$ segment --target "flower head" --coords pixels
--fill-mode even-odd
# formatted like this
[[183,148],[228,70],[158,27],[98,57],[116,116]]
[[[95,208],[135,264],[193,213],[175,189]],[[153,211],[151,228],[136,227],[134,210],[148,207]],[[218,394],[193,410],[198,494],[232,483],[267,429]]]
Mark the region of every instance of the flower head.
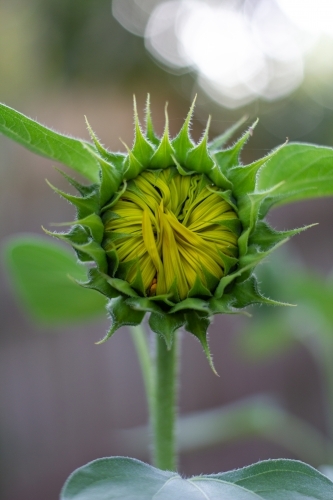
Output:
[[263,220],[275,198],[271,196],[276,186],[265,192],[256,190],[257,173],[276,152],[248,165],[241,164],[240,152],[253,131],[255,122],[231,148],[222,148],[241,122],[212,142],[208,142],[209,122],[202,138],[197,145],[192,141],[189,131],[194,103],[178,135],[171,140],[169,136],[167,111],[164,133],[161,139],[155,134],[147,99],[146,130],[142,131],[134,102],[135,134],[134,146],[126,154],[109,152],[102,146],[89,126],[93,144],[86,146],[100,166],[100,183],[84,186],[65,176],[76,188],[81,196],[73,196],[52,188],[77,207],[77,219],[68,233],[50,233],[72,244],[81,262],[93,261],[97,265],[89,269],[89,280],[83,286],[95,289],[105,295],[109,300],[107,307],[111,320],[111,327],[103,341],[110,337],[120,326],[140,324],[146,312],[150,313],[149,323],[152,330],[164,337],[167,344],[171,344],[175,330],[182,326],[199,338],[211,363],[206,334],[210,319],[214,314],[239,312],[241,308],[253,303],[276,303],[260,295],[253,269],[271,250],[300,229],[280,233],[274,230]]
[[189,296],[211,296],[219,281],[237,262],[238,250],[237,241],[240,230],[240,222],[233,208],[220,195],[220,190],[213,185],[205,175],[181,175],[173,165],[160,171],[145,171],[129,182],[121,197],[105,211],[102,217],[104,224],[104,240],[102,246],[107,253],[113,252],[115,259],[118,259],[117,266],[111,266],[110,273],[127,281],[142,297],[163,296],[176,303],[184,300]]

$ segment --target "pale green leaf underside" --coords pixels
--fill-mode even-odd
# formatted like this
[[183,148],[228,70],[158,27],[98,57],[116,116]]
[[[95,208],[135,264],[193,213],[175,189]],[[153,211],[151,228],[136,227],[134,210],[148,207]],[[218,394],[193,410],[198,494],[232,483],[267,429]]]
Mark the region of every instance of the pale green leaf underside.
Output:
[[137,460],[123,457],[113,457],[100,459],[90,463],[74,472],[67,481],[62,491],[61,500],[211,500],[331,500],[333,496],[333,483],[327,478],[311,467],[301,462],[289,460],[270,460],[230,472],[206,476],[199,476],[186,479],[174,472],[162,471]]
[[333,149],[331,148],[305,144],[291,143],[281,149],[262,169],[259,173],[257,186],[259,190],[266,190],[283,182],[274,192],[274,198],[282,198],[277,204],[306,199],[333,195]]
[[99,168],[97,162],[85,147],[85,141],[65,136],[55,132],[7,106],[0,103],[0,132],[33,152],[64,164],[76,171],[92,182],[98,182],[99,178]]
[[48,325],[63,325],[87,320],[105,312],[105,298],[101,295],[92,290],[88,290],[78,285],[74,280],[86,281],[86,268],[78,263],[71,251],[42,237],[26,236],[20,236],[9,239],[4,246],[4,258],[6,267],[10,275],[14,290],[21,299],[27,310],[35,320]]

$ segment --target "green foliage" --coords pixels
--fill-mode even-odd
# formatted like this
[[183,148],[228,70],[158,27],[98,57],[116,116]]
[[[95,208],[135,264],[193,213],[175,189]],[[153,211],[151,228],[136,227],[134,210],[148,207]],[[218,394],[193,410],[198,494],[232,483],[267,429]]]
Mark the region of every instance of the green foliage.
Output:
[[68,324],[85,321],[101,314],[105,309],[105,300],[98,294],[79,286],[76,281],[82,282],[86,280],[86,271],[85,267],[77,263],[72,253],[58,244],[53,243],[42,237],[28,236],[11,237],[3,247],[5,264],[10,274],[14,288],[27,310],[35,320],[51,326]]
[[0,132],[35,153],[60,162],[75,170],[91,181],[96,182],[99,178],[99,169],[96,161],[87,149],[85,141],[76,139],[59,134],[16,111],[11,108],[0,103]]
[[333,152],[332,148],[318,146],[314,145],[297,143],[292,143],[287,145],[276,155],[271,160],[262,170],[258,178],[258,190],[266,190],[276,185],[280,185],[275,190],[272,196],[271,202],[278,205],[288,203],[294,201],[333,195],[333,184],[332,180],[333,162]]
[[[269,209],[274,205],[296,200],[333,194],[333,149],[294,143],[274,150],[265,157],[248,165],[243,165],[240,156],[243,147],[253,132],[256,122],[229,148],[221,148],[239,126],[241,121],[212,142],[208,143],[209,120],[202,139],[197,145],[192,141],[189,130],[194,107],[193,103],[182,128],[174,139],[169,138],[167,112],[165,130],[160,140],[154,132],[148,101],[146,121],[147,129],[144,133],[139,122],[135,104],[135,137],[132,149],[127,147],[127,154],[111,153],[104,148],[88,125],[92,140],[91,144],[57,134],[3,104],[0,108],[0,131],[35,152],[62,162],[80,173],[93,182],[91,186],[84,186],[66,176],[69,181],[78,191],[80,196],[69,195],[53,188],[59,194],[75,206],[77,213],[77,220],[67,234],[61,233],[48,233],[71,244],[81,262],[93,262],[96,266],[95,272],[90,272],[86,287],[102,292],[109,300],[108,309],[113,323],[105,339],[110,337],[116,329],[126,324],[138,324],[146,312],[153,314],[150,323],[155,332],[163,336],[168,344],[173,340],[162,325],[172,322],[175,328],[182,326],[199,338],[211,363],[211,359],[206,339],[206,332],[212,315],[222,313],[234,313],[252,303],[274,304],[260,293],[253,273],[256,266],[275,248],[305,228],[279,232],[272,229],[264,219]],[[111,244],[106,248],[103,244],[103,218],[107,212],[126,190],[126,184],[144,171],[168,168],[171,162],[181,175],[203,174],[208,183],[214,183],[221,197],[233,207],[240,221],[240,235],[238,241],[239,258],[226,263],[227,274],[217,283],[212,297],[204,297],[202,283],[197,283],[195,289],[200,293],[196,298],[192,292],[182,302],[175,301],[172,294],[140,297],[126,281],[121,287],[113,278],[125,280],[120,274],[126,271]],[[141,278],[139,270],[134,282],[137,289]],[[189,315],[197,314],[198,320],[194,321]]]
[[311,467],[301,462],[289,460],[270,460],[261,462],[245,468],[219,474],[195,476],[186,480],[174,472],[163,471],[152,467],[137,460],[120,457],[99,459],[75,471],[68,479],[61,493],[61,500],[110,500],[114,499],[139,500],[197,500],[205,498],[209,500],[217,499],[230,500],[331,500],[333,496],[333,483],[326,477]]

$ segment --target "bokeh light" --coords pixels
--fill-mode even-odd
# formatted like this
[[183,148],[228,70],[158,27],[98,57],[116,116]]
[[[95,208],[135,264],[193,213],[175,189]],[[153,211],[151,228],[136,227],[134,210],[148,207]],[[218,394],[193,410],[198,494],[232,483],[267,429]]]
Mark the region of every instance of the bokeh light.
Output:
[[324,51],[327,55],[321,66],[324,80],[326,69],[331,65],[332,53],[329,37],[333,37],[332,17],[333,7],[331,0],[320,0],[315,3],[309,0],[236,0],[232,1],[214,0],[184,0],[176,1],[134,0],[130,2],[113,0],[113,14],[125,28],[138,35],[144,36],[147,49],[163,66],[174,72],[194,71],[197,76],[197,82],[209,96],[223,106],[230,108],[240,107],[258,98],[270,101],[285,97],[301,85],[308,71],[309,63]]

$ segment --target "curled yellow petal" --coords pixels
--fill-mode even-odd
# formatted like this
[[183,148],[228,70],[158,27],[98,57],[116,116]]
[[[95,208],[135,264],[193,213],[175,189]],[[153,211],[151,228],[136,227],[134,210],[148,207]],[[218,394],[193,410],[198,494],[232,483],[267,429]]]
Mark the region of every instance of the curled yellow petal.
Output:
[[238,258],[237,233],[222,223],[238,217],[232,208],[219,194],[219,190],[210,184],[205,176],[197,174],[185,176],[179,174],[175,166],[158,171],[144,171],[129,183],[122,196],[105,214],[105,232],[107,244],[111,241],[117,253],[120,263],[128,264],[129,268],[126,278],[130,284],[137,282],[138,272],[143,284],[143,294],[147,296],[169,294],[173,300],[184,300],[199,278],[204,287],[212,292],[211,284],[207,282],[207,273],[219,280],[225,275],[225,256]]

